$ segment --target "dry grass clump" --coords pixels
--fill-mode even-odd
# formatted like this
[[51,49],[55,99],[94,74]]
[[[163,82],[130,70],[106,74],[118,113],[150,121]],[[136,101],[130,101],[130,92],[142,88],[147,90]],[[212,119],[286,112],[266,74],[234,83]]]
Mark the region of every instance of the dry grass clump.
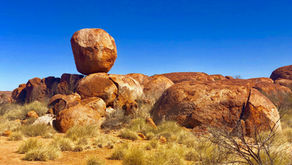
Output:
[[122,164],[125,165],[146,165],[146,158],[144,154],[144,151],[138,148],[133,148],[135,147],[131,148],[127,151],[127,153],[124,157]]
[[123,157],[124,159],[126,153],[129,148],[129,144],[127,143],[123,143],[125,144],[122,144],[116,147],[113,152],[111,156],[110,155],[110,159],[117,160],[123,160]]
[[76,141],[82,138],[87,138],[94,137],[98,135],[99,135],[99,127],[96,125],[87,125],[85,126],[75,126],[69,129],[66,133],[65,137],[72,139],[74,141]]
[[91,156],[93,157],[89,157],[87,160],[87,161],[86,165],[103,165],[106,163],[98,157],[96,156]]
[[55,137],[52,143],[52,144],[57,146],[61,151],[73,151],[75,146],[72,140],[68,138],[60,137],[62,136],[59,136]]
[[138,138],[138,137],[137,133],[128,129],[124,129],[120,132],[119,136],[122,138],[132,140],[137,140]]
[[1,117],[0,118],[0,133],[1,135],[4,131],[8,130],[13,131],[17,129],[17,128],[21,126],[21,123],[17,121],[10,121],[5,118]]
[[8,140],[11,141],[18,141],[23,139],[23,134],[20,132],[13,132],[9,135]]
[[60,155],[60,150],[54,145],[49,144],[45,144],[41,141],[38,139],[31,138],[31,139],[26,140],[19,148],[17,152],[25,155],[23,159],[25,160],[34,161],[42,161],[53,160],[59,157]]
[[28,104],[21,105],[13,104],[6,105],[2,107],[1,106],[0,112],[4,117],[10,120],[14,120],[18,119],[22,120],[26,118],[27,113],[30,111],[34,111],[40,116],[44,115],[48,110],[47,105],[47,104],[36,101],[33,102]]
[[34,125],[23,125],[19,128],[20,130],[25,136],[32,137],[38,136],[47,137],[51,134],[54,134],[56,131],[50,126],[46,124],[36,124]]

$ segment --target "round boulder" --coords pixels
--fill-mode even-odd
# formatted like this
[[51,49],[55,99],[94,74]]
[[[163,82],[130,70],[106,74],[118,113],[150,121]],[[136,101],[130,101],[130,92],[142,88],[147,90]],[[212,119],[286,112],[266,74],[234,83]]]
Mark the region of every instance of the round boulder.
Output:
[[117,57],[117,51],[114,39],[105,31],[101,29],[81,29],[73,34],[71,41],[72,50],[74,55],[75,63],[78,71],[83,74],[88,75],[92,73],[105,72],[109,71],[113,65]]
[[270,78],[274,80],[281,79],[288,79],[292,80],[292,65],[288,65],[290,66],[284,66],[277,69],[273,71],[270,77]]

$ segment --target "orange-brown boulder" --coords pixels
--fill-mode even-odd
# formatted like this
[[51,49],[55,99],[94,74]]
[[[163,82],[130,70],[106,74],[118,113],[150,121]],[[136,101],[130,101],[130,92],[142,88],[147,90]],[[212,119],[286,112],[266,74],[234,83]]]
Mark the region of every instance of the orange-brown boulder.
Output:
[[26,89],[26,84],[20,84],[18,88],[14,89],[12,93],[12,99],[17,103],[23,103],[25,102],[26,92],[25,87]]
[[46,97],[46,84],[42,82],[43,81],[39,78],[33,78],[28,81],[26,85],[26,93],[25,102],[28,103],[36,100],[40,101],[44,101],[44,100]]
[[62,110],[67,109],[71,107],[75,106],[80,103],[81,99],[80,95],[76,93],[69,95],[56,94],[58,95],[53,96],[50,100],[48,105],[51,109],[53,114],[58,115]]
[[288,79],[292,80],[292,65],[287,65],[289,66],[284,66],[277,69],[273,71],[270,77],[270,78],[274,80],[281,79]]
[[80,95],[82,98],[82,99],[90,97],[98,97],[103,99],[107,105],[109,105],[113,104],[113,103],[116,98],[118,92],[118,88],[117,87],[114,83],[109,77],[108,74],[104,73],[96,73],[87,76],[80,80],[76,90]]
[[162,75],[155,75],[150,77],[149,77],[147,81],[144,85],[144,90],[143,88],[144,94],[144,100],[145,98],[147,102],[150,103],[151,106],[155,104],[158,99],[160,98],[164,91],[170,87],[174,84],[171,80],[166,77]]
[[32,110],[33,111],[29,111],[26,116],[29,118],[38,118],[39,117],[37,113],[36,112]]
[[61,132],[65,132],[72,127],[78,125],[85,125],[96,124],[100,124],[101,120],[101,116],[99,112],[98,111],[93,109],[89,106],[85,106],[80,104],[77,105],[63,110],[58,114],[56,118],[55,127]]
[[60,82],[57,87],[57,93],[60,94],[64,94],[68,95],[74,93],[76,90],[78,82],[84,77],[83,75],[73,74],[64,73],[61,77]]
[[213,82],[214,81],[223,80],[228,79],[222,75],[218,74],[213,74],[215,75],[209,75]]
[[278,79],[274,81],[276,82],[275,83],[286,87],[292,90],[292,80],[286,79]]
[[125,75],[131,77],[140,83],[141,87],[143,87],[143,83],[144,85],[148,79],[149,76],[139,73],[132,73]]
[[117,51],[114,39],[105,31],[101,29],[81,29],[73,34],[71,41],[72,50],[74,55],[75,63],[78,71],[83,74],[88,75],[93,73],[102,72],[108,72],[113,65],[117,57]]
[[169,73],[161,74],[171,80],[173,83],[177,83],[185,81],[191,81],[204,82],[213,81],[213,77],[212,79],[208,74],[201,72],[172,72],[174,73]]
[[131,113],[135,111],[137,109],[137,105],[136,101],[141,98],[143,94],[143,90],[139,82],[129,76],[124,75],[110,74],[109,77],[116,85],[118,89],[117,97],[114,102],[113,107],[114,109],[119,110],[124,110]]
[[[186,127],[191,128],[202,128],[202,130],[207,127],[214,127],[225,130],[230,132],[235,129],[237,124],[240,120],[244,120],[246,123],[247,135],[251,135],[255,129],[265,129],[279,123],[279,115],[277,109],[270,100],[255,89],[251,88],[247,85],[225,84],[217,82],[207,83],[199,83],[190,81],[186,81],[181,83],[175,84],[166,90],[162,96],[158,101],[152,112],[154,121],[157,122],[161,121],[162,119],[173,120]],[[246,108],[242,107],[248,105],[249,109],[245,111]],[[257,119],[257,115],[262,117]]]
[[85,106],[89,106],[92,109],[96,111],[103,117],[105,116],[106,110],[106,105],[104,101],[100,98],[96,97],[91,97],[89,98],[88,98],[81,100],[81,105]]

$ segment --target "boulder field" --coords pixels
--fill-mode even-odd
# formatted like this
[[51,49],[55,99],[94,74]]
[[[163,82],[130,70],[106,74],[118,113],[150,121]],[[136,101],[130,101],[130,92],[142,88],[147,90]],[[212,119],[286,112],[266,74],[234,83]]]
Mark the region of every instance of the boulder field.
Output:
[[[229,132],[234,132],[240,123],[243,126],[245,135],[251,136],[258,130],[268,130],[274,126],[281,130],[279,113],[275,105],[279,105],[284,98],[292,95],[291,88],[292,76],[292,66],[281,67],[273,72],[270,78],[236,79],[230,76],[217,75],[211,75],[201,72],[182,72],[168,73],[149,76],[139,73],[132,73],[124,75],[114,74],[108,74],[114,63],[117,57],[117,51],[114,39],[108,33],[101,29],[83,29],[74,33],[71,39],[71,44],[77,70],[84,75],[72,74],[63,74],[61,78],[51,77],[30,79],[26,84],[22,84],[13,91],[10,98],[12,102],[21,103],[29,103],[33,101],[48,101],[49,113],[55,117],[54,125],[59,131],[64,132],[75,125],[94,124],[100,124],[112,113],[116,111],[121,111],[126,115],[134,114],[139,111],[150,112],[152,118],[157,123],[163,120],[173,120],[186,127],[201,132],[207,130],[211,127],[225,130]],[[271,102],[270,98],[277,98]]]

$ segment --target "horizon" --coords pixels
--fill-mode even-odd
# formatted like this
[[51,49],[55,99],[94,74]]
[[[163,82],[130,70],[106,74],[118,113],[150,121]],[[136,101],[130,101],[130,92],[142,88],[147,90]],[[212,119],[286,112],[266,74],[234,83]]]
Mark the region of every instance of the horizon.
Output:
[[17,88],[19,84],[25,83],[30,79],[36,77],[42,78],[50,76],[60,77],[64,73],[79,74],[76,68],[70,43],[70,39],[74,32],[84,28],[101,28],[108,32],[115,40],[117,46],[118,56],[114,65],[109,73],[117,74],[140,73],[148,75],[173,72],[204,72],[208,74],[221,74],[225,76],[235,76],[239,75],[243,78],[268,77],[277,68],[291,64],[292,58],[292,24],[289,20],[292,15],[291,2],[283,1],[256,1],[232,2],[227,0],[219,1],[198,1],[184,0],[173,2],[156,1],[150,0],[146,2],[140,1],[117,1],[111,0],[106,2],[90,1],[84,2],[75,0],[76,1],[45,1],[39,2],[25,1],[2,2],[0,9],[0,66],[0,91],[10,91]]

